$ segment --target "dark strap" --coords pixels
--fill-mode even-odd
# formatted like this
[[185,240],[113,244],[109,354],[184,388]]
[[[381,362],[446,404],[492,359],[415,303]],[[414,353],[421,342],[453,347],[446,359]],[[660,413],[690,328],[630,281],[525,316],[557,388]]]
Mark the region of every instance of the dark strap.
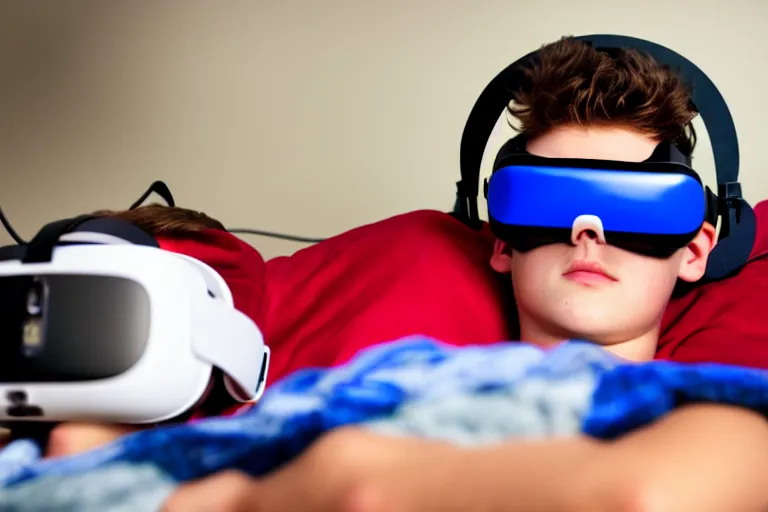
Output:
[[155,238],[138,227],[126,221],[110,217],[92,217],[85,215],[74,219],[66,219],[54,222],[44,227],[30,244],[0,247],[0,261],[17,260],[28,263],[49,262],[56,246],[91,244],[92,243],[101,244],[98,240],[93,242],[83,241],[74,242],[61,240],[62,236],[68,233],[86,232],[107,234],[135,245],[143,245],[159,248],[159,244]]
[[27,244],[25,254],[22,260],[23,263],[37,263],[50,262],[52,259],[53,252],[58,243],[59,239],[62,235],[71,231],[80,224],[92,218],[90,215],[82,215],[77,217],[68,219],[64,219],[50,223],[44,226],[31,241]]
[[71,232],[91,232],[107,234],[121,239],[135,245],[144,245],[159,248],[159,244],[154,237],[137,226],[127,221],[121,219],[110,217],[98,217],[84,221],[75,227]]

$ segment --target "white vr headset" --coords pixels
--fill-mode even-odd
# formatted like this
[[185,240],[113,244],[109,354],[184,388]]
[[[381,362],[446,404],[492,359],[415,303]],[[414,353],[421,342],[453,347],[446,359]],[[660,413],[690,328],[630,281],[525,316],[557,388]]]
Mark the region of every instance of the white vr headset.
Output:
[[222,277],[211,267],[191,257],[162,250],[152,237],[130,224],[113,219],[85,217],[50,223],[30,243],[0,248],[0,422],[27,421],[55,422],[76,420],[139,424],[152,424],[177,418],[189,412],[205,398],[215,379],[221,375],[229,395],[240,403],[258,402],[266,383],[270,352],[256,323],[235,308],[231,292]]

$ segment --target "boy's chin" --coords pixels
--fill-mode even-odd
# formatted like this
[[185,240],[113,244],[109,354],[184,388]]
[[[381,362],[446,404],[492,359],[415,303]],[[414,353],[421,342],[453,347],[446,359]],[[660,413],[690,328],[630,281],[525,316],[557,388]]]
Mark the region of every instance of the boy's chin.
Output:
[[576,340],[583,340],[602,345],[609,345],[620,343],[626,339],[625,334],[617,331],[615,327],[610,324],[610,318],[605,315],[595,314],[591,311],[582,315],[569,314],[566,318],[562,318],[560,322],[557,322],[559,329],[559,333],[563,339]]
[[658,332],[652,326],[646,329],[638,327],[621,331],[617,331],[614,326],[604,325],[602,330],[593,325],[591,329],[579,328],[572,325],[567,332],[569,340],[581,340],[601,347],[625,360],[637,362],[650,360],[654,357],[658,341]]
[[617,330],[615,325],[611,325],[607,317],[603,317],[596,321],[592,321],[588,318],[579,322],[569,321],[560,323],[560,334],[563,339],[572,340],[581,340],[605,347],[606,348],[629,342],[639,336],[634,329],[630,330]]

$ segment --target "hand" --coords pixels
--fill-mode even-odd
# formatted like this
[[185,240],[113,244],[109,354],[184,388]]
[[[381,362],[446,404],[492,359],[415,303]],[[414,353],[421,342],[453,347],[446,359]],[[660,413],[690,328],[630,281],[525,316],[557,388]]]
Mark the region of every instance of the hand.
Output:
[[122,436],[138,430],[137,426],[106,424],[77,423],[63,423],[53,428],[50,433],[45,457],[56,457],[74,455],[88,451],[109,443]]
[[[44,457],[49,458],[76,455],[102,446],[138,429],[134,426],[109,424],[79,423],[62,423],[52,428],[48,435]],[[11,430],[0,428],[0,450],[9,444],[13,438]]]
[[164,512],[191,511],[230,512],[250,511],[265,512],[279,511],[334,512],[420,512],[426,510],[466,510],[477,502],[477,496],[467,496],[468,500],[462,498],[463,459],[469,451],[436,442],[421,440],[383,437],[352,428],[335,430],[319,440],[293,462],[265,478],[251,478],[234,471],[224,472],[181,487],[166,503]]
[[[57,457],[74,455],[97,448],[137,429],[136,427],[110,424],[75,423],[63,423],[54,427],[49,433],[45,457]],[[0,450],[12,440],[11,430],[0,428]]]

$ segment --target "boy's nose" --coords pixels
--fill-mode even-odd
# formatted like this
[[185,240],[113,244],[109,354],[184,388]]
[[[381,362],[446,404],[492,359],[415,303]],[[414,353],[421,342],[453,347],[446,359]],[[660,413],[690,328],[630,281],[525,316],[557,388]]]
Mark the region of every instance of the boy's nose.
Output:
[[598,243],[606,244],[605,236],[601,219],[599,217],[592,215],[581,215],[574,220],[572,227],[571,241],[573,245],[578,245],[579,241],[584,237],[593,240]]

